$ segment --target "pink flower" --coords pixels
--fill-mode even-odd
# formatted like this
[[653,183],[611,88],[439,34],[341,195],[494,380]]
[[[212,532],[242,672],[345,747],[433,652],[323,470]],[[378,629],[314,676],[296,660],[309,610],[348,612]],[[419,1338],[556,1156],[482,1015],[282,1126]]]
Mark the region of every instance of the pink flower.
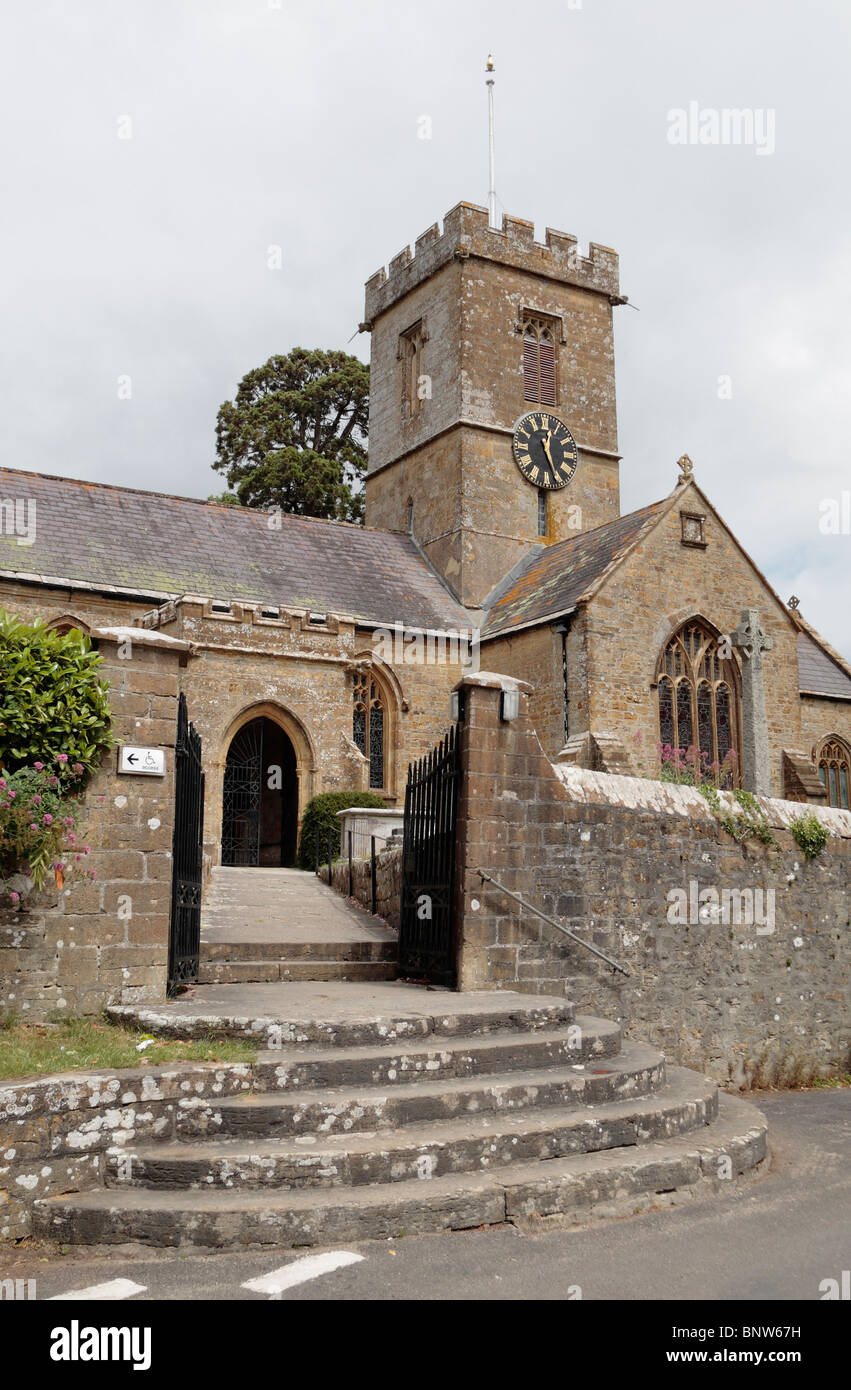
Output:
[[54,869],[62,872],[65,868],[64,862],[60,861],[56,861],[53,866]]
[[37,823],[34,822],[29,825],[30,830],[35,831],[38,829]]
[[69,843],[75,844],[77,838],[75,832],[69,832],[67,836]]
[[42,771],[44,767],[43,763],[37,760],[34,764],[35,769],[38,771]]
[[79,776],[83,774],[84,769],[82,764],[78,762],[73,764],[73,771]]
[[50,813],[46,813],[42,818],[43,824],[47,825],[51,825],[53,822],[53,817]]
[[57,762],[63,765],[68,762],[68,755],[61,753],[56,758]]
[[36,794],[33,798],[32,803],[34,805],[42,804],[41,803],[43,799],[40,794]]
[[11,789],[8,792],[8,798],[10,802],[15,799],[17,794],[15,790]]
[[14,903],[20,901],[20,894],[13,890],[10,894],[11,901]]
[[74,818],[69,816],[64,818],[63,823],[66,827],[70,827],[74,825]]
[[55,775],[48,778],[48,785],[52,787],[58,786],[58,779]]
[[88,855],[90,852],[90,847],[88,846],[84,846],[82,850],[83,854]]
[[0,789],[5,789],[7,784],[4,778],[0,777]]

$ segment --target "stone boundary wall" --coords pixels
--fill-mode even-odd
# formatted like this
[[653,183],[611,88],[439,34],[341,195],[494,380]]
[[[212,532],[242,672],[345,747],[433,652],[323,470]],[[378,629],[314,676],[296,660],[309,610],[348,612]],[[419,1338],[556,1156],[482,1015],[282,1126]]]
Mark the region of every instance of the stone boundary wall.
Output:
[[[583,1011],[624,1021],[629,1035],[650,1040],[675,1061],[737,1085],[850,1067],[849,948],[851,917],[851,812],[759,798],[780,847],[774,850],[753,839],[739,845],[719,824],[695,788],[552,765],[544,755],[528,714],[528,685],[484,672],[460,682],[467,708],[460,730],[462,773],[459,804],[456,892],[460,989],[507,988],[530,992],[568,994]],[[617,974],[478,876],[480,868],[630,969],[628,978]],[[821,854],[809,862],[797,847],[788,824],[809,810],[830,829],[830,839]],[[520,715],[509,723],[500,719],[500,700],[508,689],[519,691]],[[740,893],[762,889],[762,920],[747,921],[748,898]],[[699,895],[710,888],[720,895],[717,907]],[[735,920],[735,901],[745,908],[745,920]]]
[[191,651],[189,643],[136,629],[93,630],[104,661],[100,672],[108,680],[113,734],[120,743],[162,747],[166,750],[166,777],[137,777],[117,774],[117,750],[108,751],[86,790],[77,831],[81,842],[92,846],[83,866],[96,874],[94,881],[72,873],[62,891],[51,885],[39,894],[24,891],[29,880],[21,879],[22,902],[15,908],[7,895],[0,895],[0,1017],[18,1016],[25,1022],[42,1021],[55,1014],[88,1015],[99,1013],[108,1003],[159,1002],[165,999],[171,893],[174,790],[174,747],[177,720],[179,667]]
[[[376,859],[377,916],[383,918],[389,926],[399,931],[402,876],[402,852],[400,847],[379,852]],[[371,912],[371,860],[352,860],[353,897]],[[343,895],[348,897],[349,887],[349,875],[347,858],[333,863],[331,886]],[[323,882],[328,883],[328,864],[320,867],[319,876]]]
[[[252,1063],[213,1063],[175,1064],[113,1072],[68,1074],[0,1084],[0,1240],[16,1240],[31,1234],[32,1202],[43,1197],[87,1190],[101,1185],[106,1153],[130,1149],[134,1143],[170,1142],[180,1138],[186,1124],[193,1127],[218,1099],[255,1089],[255,1078]],[[257,1089],[268,1089],[270,1079],[265,1075]]]

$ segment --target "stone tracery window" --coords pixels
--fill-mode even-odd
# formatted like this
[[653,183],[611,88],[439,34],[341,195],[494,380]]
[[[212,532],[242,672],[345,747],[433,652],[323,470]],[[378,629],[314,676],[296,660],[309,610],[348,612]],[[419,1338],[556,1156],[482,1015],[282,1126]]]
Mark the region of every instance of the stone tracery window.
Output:
[[524,400],[556,407],[556,325],[554,321],[532,315],[523,315],[523,356]]
[[849,787],[851,787],[851,751],[845,741],[836,736],[829,736],[821,741],[815,751],[815,760],[820,778],[826,789],[828,805],[846,809],[849,809]]
[[382,789],[385,783],[385,706],[382,691],[371,672],[358,670],[353,674],[353,741],[369,763],[369,785],[371,789]]
[[660,742],[663,746],[686,753],[690,748],[700,748],[703,769],[713,771],[724,785],[739,785],[740,723],[739,676],[735,658],[721,659],[717,636],[700,621],[693,619],[684,625],[668,642],[658,663],[656,679],[658,693]]

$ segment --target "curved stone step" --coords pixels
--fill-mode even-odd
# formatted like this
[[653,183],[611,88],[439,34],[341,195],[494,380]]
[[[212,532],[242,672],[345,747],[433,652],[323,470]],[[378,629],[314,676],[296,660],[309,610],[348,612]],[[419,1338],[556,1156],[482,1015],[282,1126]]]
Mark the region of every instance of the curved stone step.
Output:
[[255,1040],[274,1050],[300,1044],[352,1047],[426,1037],[463,1037],[511,1029],[521,1031],[563,1028],[574,1021],[575,1007],[570,1001],[510,992],[456,992],[393,981],[356,984],[337,980],[321,985],[310,983],[195,985],[185,995],[161,1005],[131,1004],[109,1006],[109,1018],[130,1023],[158,1036],[238,1036]]
[[675,1069],[663,1089],[650,1097],[611,1102],[599,1107],[535,1106],[412,1124],[396,1130],[372,1130],[318,1136],[314,1134],[253,1141],[225,1140],[157,1145],[107,1154],[104,1166],[104,1183],[181,1188],[205,1186],[300,1188],[389,1183],[497,1167],[513,1163],[546,1161],[572,1154],[633,1145],[700,1128],[716,1118],[717,1084],[692,1072]]
[[547,1106],[602,1105],[614,1100],[647,1096],[665,1084],[664,1054],[642,1044],[629,1044],[621,1055],[605,1062],[577,1063],[532,1070],[373,1087],[332,1086],[310,1090],[250,1094],[218,1100],[188,1098],[176,1113],[177,1135],[182,1139],[205,1137],[275,1139],[298,1135],[324,1135],[392,1129],[439,1120]]
[[414,1042],[398,1048],[374,1045],[358,1048],[290,1048],[261,1053],[253,1069],[258,1089],[272,1091],[298,1087],[303,1090],[321,1086],[358,1085],[402,1085],[421,1080],[430,1081],[445,1077],[465,1077],[516,1070],[537,1069],[566,1062],[579,1063],[616,1056],[622,1047],[622,1031],[618,1023],[578,1014],[574,1022],[564,1029],[497,1032],[489,1032],[479,1037],[446,1038],[438,1044],[425,1045]]
[[305,981],[357,981],[394,980],[398,975],[398,965],[395,959],[377,960],[314,959],[305,957],[301,959],[263,959],[200,961],[199,984],[229,984]]
[[738,1178],[757,1172],[767,1153],[767,1126],[763,1115],[749,1103],[722,1094],[716,1120],[699,1131],[633,1147],[555,1159],[545,1164],[514,1164],[481,1172],[355,1188],[311,1188],[285,1192],[210,1188],[179,1192],[126,1187],[37,1200],[34,1207],[36,1235],[62,1243],[89,1245],[138,1242],[157,1247],[233,1248],[309,1246],[428,1233],[506,1223],[577,1222],[604,1216],[625,1216],[650,1207],[728,1191]]

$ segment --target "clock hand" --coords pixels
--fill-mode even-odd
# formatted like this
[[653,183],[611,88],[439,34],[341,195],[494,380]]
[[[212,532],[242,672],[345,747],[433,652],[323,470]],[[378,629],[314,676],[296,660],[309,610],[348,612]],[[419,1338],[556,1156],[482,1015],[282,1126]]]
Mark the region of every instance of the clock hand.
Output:
[[549,462],[550,467],[554,469],[552,458],[550,452],[550,447],[551,431],[547,431],[545,438],[542,442],[543,449]]

